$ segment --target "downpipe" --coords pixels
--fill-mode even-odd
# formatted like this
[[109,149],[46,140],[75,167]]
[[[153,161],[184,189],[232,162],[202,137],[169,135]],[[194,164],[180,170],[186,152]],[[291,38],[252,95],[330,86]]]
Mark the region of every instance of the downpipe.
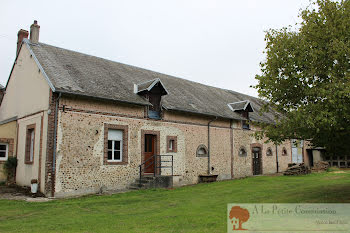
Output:
[[218,119],[218,117],[214,117],[216,118],[211,120],[208,123],[208,175],[211,175],[211,168],[210,153],[210,124],[214,121]]

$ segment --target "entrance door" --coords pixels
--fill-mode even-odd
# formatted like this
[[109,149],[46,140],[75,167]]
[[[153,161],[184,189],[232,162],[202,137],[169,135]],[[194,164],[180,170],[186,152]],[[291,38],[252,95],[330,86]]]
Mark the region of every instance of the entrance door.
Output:
[[303,161],[303,141],[292,140],[292,163],[302,163]]
[[257,175],[261,174],[261,149],[258,147],[254,147],[252,150],[253,160],[252,158],[253,166],[253,175]]
[[156,136],[154,135],[147,134],[145,135],[144,154],[144,161],[146,161],[145,165],[145,169],[144,173],[154,173],[155,162],[153,157],[153,160],[152,158],[155,154],[155,146]]

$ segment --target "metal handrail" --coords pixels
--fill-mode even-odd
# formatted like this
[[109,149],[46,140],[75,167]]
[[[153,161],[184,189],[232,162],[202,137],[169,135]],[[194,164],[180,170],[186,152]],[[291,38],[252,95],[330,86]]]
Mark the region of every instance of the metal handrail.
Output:
[[[161,169],[164,168],[171,168],[171,176],[173,176],[173,155],[153,155],[153,156],[149,158],[139,165],[139,182],[141,187],[142,172],[147,168],[154,164],[154,178],[157,174],[157,169],[160,168],[159,173],[160,176],[161,174]],[[171,166],[162,166],[162,162],[171,162]],[[162,156],[165,157],[171,157],[171,160],[167,161],[162,161]],[[157,166],[157,159],[160,158],[160,166]],[[146,167],[146,163],[150,161],[152,159],[154,160],[149,164]],[[143,170],[142,168],[143,165]]]

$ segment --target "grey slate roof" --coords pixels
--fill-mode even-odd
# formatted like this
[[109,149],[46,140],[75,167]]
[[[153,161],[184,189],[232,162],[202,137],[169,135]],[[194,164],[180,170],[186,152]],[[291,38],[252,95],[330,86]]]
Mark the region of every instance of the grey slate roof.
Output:
[[149,102],[142,97],[134,93],[134,84],[138,84],[159,78],[169,93],[162,98],[162,106],[168,110],[174,110],[208,115],[232,119],[243,119],[240,114],[232,111],[226,104],[246,100],[250,101],[256,112],[250,114],[251,120],[256,121],[273,122],[273,114],[269,113],[265,113],[261,116],[257,113],[264,102],[260,99],[229,90],[214,87],[144,69],[104,59],[89,55],[52,46],[44,43],[32,44],[26,38],[24,41],[29,47],[42,67],[56,92],[60,92],[106,99],[144,105],[149,105]]

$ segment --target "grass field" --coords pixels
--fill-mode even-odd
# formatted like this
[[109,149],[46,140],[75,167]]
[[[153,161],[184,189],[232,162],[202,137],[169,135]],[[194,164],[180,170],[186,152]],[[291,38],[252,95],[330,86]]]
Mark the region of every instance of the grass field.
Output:
[[298,203],[305,202],[334,203],[345,202],[350,203],[350,170],[343,173],[328,172],[295,177],[275,176],[263,176],[184,187],[171,190],[161,189],[136,191],[105,196],[89,196],[78,198],[58,200],[42,203],[30,203],[23,201],[0,200],[0,232],[226,232],[226,209],[227,203],[257,203],[261,202],[268,203],[276,202],[281,203]]

